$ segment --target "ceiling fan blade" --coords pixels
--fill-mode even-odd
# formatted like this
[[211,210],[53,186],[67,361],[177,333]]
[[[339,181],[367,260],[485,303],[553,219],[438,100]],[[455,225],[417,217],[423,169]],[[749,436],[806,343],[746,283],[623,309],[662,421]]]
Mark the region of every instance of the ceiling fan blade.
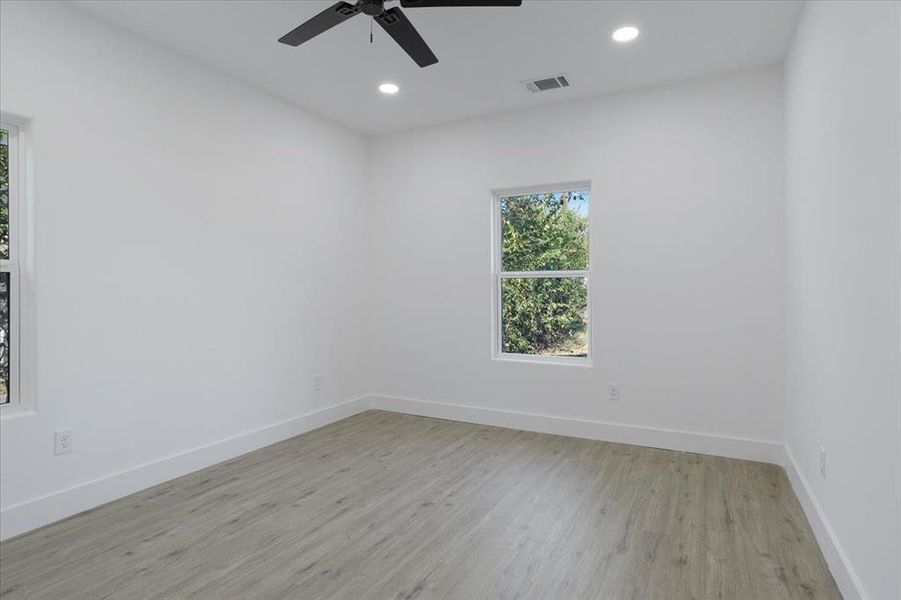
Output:
[[359,8],[352,4],[341,1],[321,12],[277,40],[281,43],[293,46],[297,46],[354,16],[360,12]]
[[438,62],[437,58],[412,24],[399,8],[391,8],[375,18],[379,24],[420,67],[426,67]]
[[401,0],[401,6],[405,8],[436,7],[482,7],[505,6],[513,7],[522,5],[522,0]]

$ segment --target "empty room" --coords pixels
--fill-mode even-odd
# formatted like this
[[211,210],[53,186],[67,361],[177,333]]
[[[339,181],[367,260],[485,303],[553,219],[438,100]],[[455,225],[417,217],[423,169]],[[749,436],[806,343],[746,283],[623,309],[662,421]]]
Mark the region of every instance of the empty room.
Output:
[[0,600],[901,600],[901,0],[0,0]]

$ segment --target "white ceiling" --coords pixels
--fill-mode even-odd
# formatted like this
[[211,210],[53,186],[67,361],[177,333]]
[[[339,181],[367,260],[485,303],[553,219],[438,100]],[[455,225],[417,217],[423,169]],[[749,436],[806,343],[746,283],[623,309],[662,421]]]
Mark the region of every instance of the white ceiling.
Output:
[[[801,2],[794,0],[700,0],[666,1],[525,0],[520,8],[425,8],[404,10],[441,61],[436,65],[420,70],[376,24],[374,45],[369,43],[369,19],[361,14],[299,47],[284,46],[275,40],[334,2],[313,0],[74,0],[74,4],[150,39],[363,133],[374,134],[650,85],[778,62],[784,55],[794,33]],[[532,95],[520,81],[565,72],[573,87]],[[630,45],[618,45],[610,40],[610,31],[623,24],[640,26],[642,36]],[[379,82],[395,81],[402,90],[391,98],[377,92]]]

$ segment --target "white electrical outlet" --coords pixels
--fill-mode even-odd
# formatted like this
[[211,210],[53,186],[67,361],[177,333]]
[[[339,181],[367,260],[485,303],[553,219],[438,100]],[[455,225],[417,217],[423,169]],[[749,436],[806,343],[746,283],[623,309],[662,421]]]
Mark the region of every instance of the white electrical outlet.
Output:
[[621,400],[621,395],[620,384],[612,383],[608,385],[608,401],[617,402]]
[[53,436],[54,444],[54,455],[59,455],[72,452],[73,440],[73,433],[71,429],[67,429],[65,430],[61,430],[55,431]]
[[822,477],[826,478],[827,474],[826,467],[826,449],[821,446],[818,452],[818,456],[819,470]]
[[322,375],[314,375],[312,379],[312,384],[313,390],[317,392],[322,390]]

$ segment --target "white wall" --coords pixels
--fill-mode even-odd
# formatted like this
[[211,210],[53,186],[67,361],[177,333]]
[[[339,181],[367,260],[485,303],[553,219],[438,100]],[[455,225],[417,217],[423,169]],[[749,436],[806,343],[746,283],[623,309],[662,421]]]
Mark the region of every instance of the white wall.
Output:
[[[784,249],[782,73],[776,67],[485,118],[375,138],[372,149],[371,212],[373,285],[372,389],[381,395],[564,417],[767,440],[781,440],[784,355]],[[493,361],[491,355],[492,296],[489,189],[591,179],[592,340],[594,368]],[[623,402],[606,401],[606,382],[622,385]]]
[[[88,489],[67,492],[60,505],[36,516],[31,500],[245,432],[284,421],[364,394],[358,333],[363,325],[367,155],[365,139],[200,66],[174,56],[67,6],[43,3],[0,2],[0,109],[32,119],[35,231],[33,251],[36,292],[38,413],[1,422],[0,503],[4,536],[121,493],[174,475],[166,467],[99,495]],[[52,430],[73,427],[75,453],[54,458],[51,451]],[[324,389],[316,395],[311,388],[312,373],[324,375]],[[179,469],[195,468],[224,455],[215,452]]]
[[[850,575],[854,596],[883,600],[901,599],[901,355],[901,230],[901,138],[899,134],[899,74],[901,70],[901,4],[893,2],[812,2],[806,6],[786,69],[787,105],[787,278],[788,284],[787,351],[787,443],[852,571]],[[821,445],[827,449],[827,478],[819,475],[817,451]]]

